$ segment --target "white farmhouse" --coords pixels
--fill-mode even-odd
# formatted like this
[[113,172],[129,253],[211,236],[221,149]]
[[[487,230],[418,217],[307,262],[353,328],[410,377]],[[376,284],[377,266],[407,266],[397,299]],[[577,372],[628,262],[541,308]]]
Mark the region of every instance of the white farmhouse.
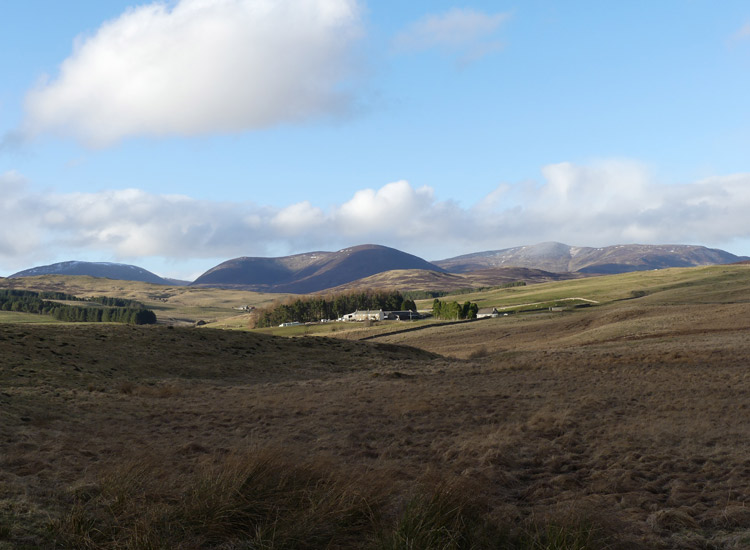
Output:
[[375,321],[382,321],[385,317],[384,313],[382,309],[378,310],[364,310],[362,311],[358,310],[352,313],[344,315],[342,318],[343,321],[364,321],[368,320]]

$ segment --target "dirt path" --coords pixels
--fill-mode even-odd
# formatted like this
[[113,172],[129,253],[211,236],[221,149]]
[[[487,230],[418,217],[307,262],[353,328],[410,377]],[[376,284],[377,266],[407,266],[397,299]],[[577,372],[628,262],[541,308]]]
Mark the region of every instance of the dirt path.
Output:
[[[550,301],[544,301],[542,302],[538,302],[519,304],[509,306],[497,307],[495,309],[502,310],[512,309],[514,308],[531,306],[543,304]],[[566,298],[553,300],[558,302],[567,301],[576,301],[576,300],[594,304],[598,304],[601,302],[580,297],[574,297],[570,298]]]

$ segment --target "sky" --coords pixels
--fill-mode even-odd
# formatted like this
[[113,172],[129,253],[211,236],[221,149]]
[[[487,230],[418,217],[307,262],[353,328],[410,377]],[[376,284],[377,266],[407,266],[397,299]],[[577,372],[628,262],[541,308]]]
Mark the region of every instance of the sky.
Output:
[[389,246],[432,260],[549,241],[597,247],[619,244],[697,244],[750,256],[750,4],[745,0],[522,1],[367,0],[177,0],[162,2],[110,0],[6,0],[0,6],[0,277],[31,267],[69,260],[121,262],[138,265],[163,276],[191,280],[222,261],[239,256],[278,256],[371,243]]

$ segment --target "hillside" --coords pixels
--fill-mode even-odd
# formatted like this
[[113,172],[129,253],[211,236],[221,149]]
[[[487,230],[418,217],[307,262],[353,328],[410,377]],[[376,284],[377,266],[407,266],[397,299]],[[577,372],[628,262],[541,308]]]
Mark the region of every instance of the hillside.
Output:
[[[591,277],[511,288],[482,290],[461,295],[459,299],[475,301],[482,307],[493,307],[515,309],[525,304],[543,303],[559,301],[572,301],[580,298],[601,305],[638,299],[640,303],[647,301],[663,304],[708,304],[741,301],[750,303],[750,287],[747,282],[750,275],[750,265],[722,265],[690,268],[676,268]],[[429,308],[429,300],[417,300],[418,308]]]
[[[476,301],[481,307],[495,307],[511,314],[502,326],[555,326],[555,332],[536,330],[514,337],[515,344],[537,348],[575,345],[580,342],[602,339],[637,340],[647,334],[676,332],[702,334],[723,330],[739,330],[745,321],[732,321],[733,316],[748,309],[750,302],[750,265],[726,265],[627,273],[503,289],[485,290],[459,295],[456,299]],[[455,354],[464,345],[467,353],[472,349],[465,337],[470,333],[478,334],[473,343],[489,349],[507,349],[508,342],[490,338],[481,326],[481,322],[471,328],[467,325],[459,331],[426,324],[424,330],[389,339],[385,330],[377,341],[388,341],[420,346],[441,353]],[[566,310],[550,314],[548,306],[554,302]],[[431,300],[416,300],[420,309],[429,309]],[[532,315],[511,315],[524,310]],[[369,331],[373,335],[381,334],[374,328]],[[371,336],[363,331],[359,337]],[[589,307],[574,307],[582,303]]]
[[[750,266],[738,265],[650,271],[542,284],[476,294],[497,305],[578,295],[600,302],[592,307],[451,324],[408,324],[409,329],[378,334],[376,326],[323,337],[278,338],[260,334],[206,329],[101,325],[3,325],[0,335],[0,487],[0,548],[300,548],[382,549],[407,547],[403,540],[421,540],[420,548],[452,548],[456,540],[468,548],[537,548],[628,549],[744,548],[750,534],[750,418],[746,413],[746,367],[750,351]],[[227,290],[188,289],[196,293],[235,293]]]
[[417,269],[442,272],[442,269],[418,257],[392,248],[376,245],[363,245],[332,252],[316,252],[276,258],[245,257],[228,260],[209,270],[193,282],[192,286],[227,288],[238,288],[263,292],[308,293],[317,292],[335,287],[385,271],[400,269]]
[[[14,278],[0,278],[0,288],[42,291],[63,292],[82,298],[93,296],[110,296],[140,301],[156,313],[158,322],[164,324],[193,324],[200,320],[217,322],[241,314],[247,316],[239,310],[245,307],[261,307],[288,296],[283,294],[265,294],[243,290],[229,289],[201,288],[186,286],[167,286],[135,281],[126,281],[84,276],[45,275],[41,276]],[[235,328],[238,324],[247,325],[247,319],[240,319],[234,322]],[[5,313],[14,317],[19,314]]]
[[393,270],[380,273],[330,289],[331,292],[347,291],[357,289],[397,289],[402,291],[417,290],[448,291],[479,287],[498,286],[521,281],[530,284],[579,278],[582,275],[555,273],[525,268],[502,267],[485,269],[467,273],[448,273],[415,269],[407,270]]
[[46,275],[70,275],[106,278],[115,280],[136,281],[162,285],[174,285],[177,281],[173,279],[168,280],[142,268],[134,265],[104,262],[67,261],[58,263],[30,268],[10,275],[9,278],[32,277]]
[[745,259],[721,250],[691,245],[641,245],[637,244],[608,246],[603,248],[577,247],[555,242],[548,242],[535,245],[475,253],[433,262],[451,273],[466,273],[494,267],[526,267],[561,273],[566,272],[576,272],[590,274],[609,274],[675,267],[689,267],[732,263]]

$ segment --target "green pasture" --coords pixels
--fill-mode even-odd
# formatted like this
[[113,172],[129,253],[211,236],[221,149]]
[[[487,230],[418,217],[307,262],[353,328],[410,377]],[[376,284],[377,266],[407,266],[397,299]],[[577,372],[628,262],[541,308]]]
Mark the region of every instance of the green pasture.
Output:
[[41,315],[28,313],[4,311],[0,311],[0,324],[11,323],[36,324],[56,324],[63,323],[63,321],[59,321],[48,315]]
[[[481,307],[496,307],[505,311],[522,310],[527,306],[537,305],[541,308],[552,305],[561,306],[588,303],[594,305],[635,298],[662,303],[718,303],[750,301],[750,265],[729,265],[691,268],[676,268],[592,277],[581,279],[500,289],[442,297],[443,301],[448,300],[476,302]],[[418,309],[429,309],[432,303],[431,299],[416,301]]]

